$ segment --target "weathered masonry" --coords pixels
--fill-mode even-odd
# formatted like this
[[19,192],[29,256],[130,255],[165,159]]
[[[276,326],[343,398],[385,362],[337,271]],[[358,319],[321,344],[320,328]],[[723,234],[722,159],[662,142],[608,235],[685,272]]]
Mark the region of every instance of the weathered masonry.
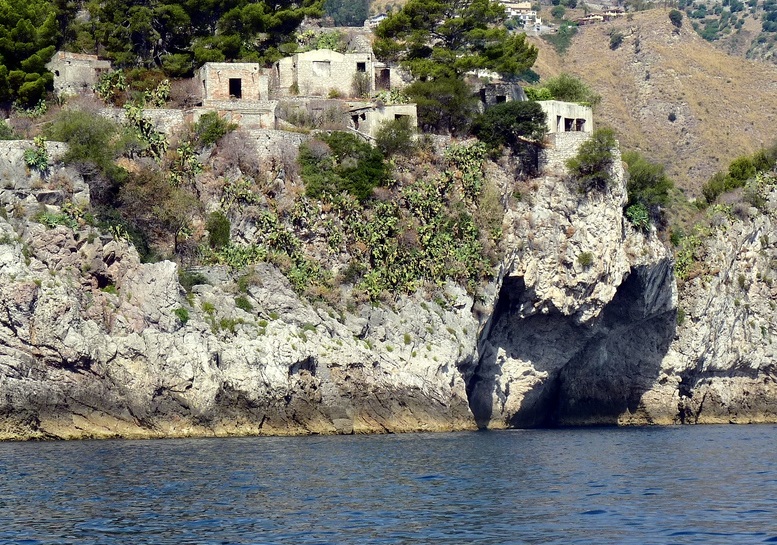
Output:
[[109,61],[101,60],[95,55],[80,54],[61,51],[57,51],[46,65],[47,69],[54,74],[54,90],[58,96],[75,95],[91,90],[98,81],[101,75],[111,70],[111,65]]
[[257,102],[269,99],[269,77],[258,63],[205,63],[199,71],[199,77],[202,87],[203,106],[207,106],[207,102],[214,101],[241,100],[251,102]]
[[593,132],[593,123],[592,108],[573,103],[550,100],[539,102],[547,117],[547,128],[549,133],[553,134],[567,132],[583,132],[588,133]]
[[327,49],[320,49],[297,54],[280,60],[273,66],[273,87],[277,90],[278,96],[337,96],[348,97],[375,90],[375,73],[374,58],[372,52],[350,53],[341,53]]

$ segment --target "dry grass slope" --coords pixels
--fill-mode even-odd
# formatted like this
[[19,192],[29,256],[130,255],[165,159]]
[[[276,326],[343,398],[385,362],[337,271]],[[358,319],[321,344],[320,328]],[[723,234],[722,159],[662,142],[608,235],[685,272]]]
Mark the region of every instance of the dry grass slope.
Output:
[[[595,124],[611,126],[617,131],[623,148],[637,150],[653,160],[665,164],[669,173],[689,195],[698,195],[701,186],[714,172],[726,168],[731,159],[777,142],[777,66],[747,60],[729,55],[705,41],[694,32],[686,17],[677,33],[668,18],[668,10],[657,9],[634,14],[633,18],[581,28],[565,57],[560,58],[546,42],[535,40],[541,52],[535,70],[544,78],[565,72],[577,75],[604,97],[595,114]],[[614,51],[609,48],[611,31],[620,31],[625,36],[622,45]]]

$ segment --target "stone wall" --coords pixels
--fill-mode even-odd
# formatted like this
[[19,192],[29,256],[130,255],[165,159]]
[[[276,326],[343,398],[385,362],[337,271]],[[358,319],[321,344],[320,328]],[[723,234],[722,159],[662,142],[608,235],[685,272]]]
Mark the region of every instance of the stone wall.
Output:
[[374,76],[373,55],[369,53],[351,53],[343,54],[327,49],[321,49],[298,54],[294,56],[292,60],[284,59],[275,64],[274,70],[278,73],[273,76],[278,83],[278,96],[288,96],[295,83],[298,94],[305,96],[328,96],[334,92],[338,93],[342,96],[353,96],[353,89],[354,77],[357,73],[364,73],[369,79],[369,91],[375,88]]
[[539,163],[541,172],[564,172],[566,169],[566,161],[575,156],[581,144],[589,138],[591,134],[584,132],[567,132],[547,135],[545,142],[545,147],[540,153]]
[[203,97],[203,105],[208,106],[211,101],[238,101],[257,102],[269,99],[269,75],[262,69],[258,63],[207,63],[199,70],[199,79],[202,85]]

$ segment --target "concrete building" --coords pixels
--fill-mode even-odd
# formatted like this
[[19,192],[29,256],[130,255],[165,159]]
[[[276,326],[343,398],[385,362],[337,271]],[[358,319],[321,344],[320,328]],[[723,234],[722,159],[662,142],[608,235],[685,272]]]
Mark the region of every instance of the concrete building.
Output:
[[200,68],[198,76],[202,86],[203,106],[207,107],[209,103],[229,101],[256,102],[269,100],[269,75],[262,69],[258,63],[206,63]]
[[54,74],[54,90],[59,96],[75,95],[92,90],[99,80],[101,75],[111,70],[111,65],[109,61],[101,60],[95,55],[81,54],[57,51],[46,65],[47,69]]
[[[375,74],[374,57],[371,52],[341,53],[327,49],[320,49],[297,54],[280,60],[273,67],[272,87],[277,90],[278,96],[291,96],[296,94],[302,96],[334,96],[351,97],[356,95],[359,87],[365,92],[372,92],[375,88]],[[357,85],[357,78],[362,78],[362,82]]]
[[538,101],[547,117],[547,124],[548,132],[552,134],[568,132],[580,132],[589,133],[593,132],[593,123],[592,108],[573,103],[551,100],[549,101]]

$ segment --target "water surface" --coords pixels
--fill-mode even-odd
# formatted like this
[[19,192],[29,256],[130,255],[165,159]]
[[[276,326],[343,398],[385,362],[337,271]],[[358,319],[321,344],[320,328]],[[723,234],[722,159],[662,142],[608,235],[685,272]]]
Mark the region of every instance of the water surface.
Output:
[[609,428],[408,435],[34,443],[0,443],[0,543],[43,544],[500,544],[717,544],[777,542],[777,426],[699,426],[671,428]]

